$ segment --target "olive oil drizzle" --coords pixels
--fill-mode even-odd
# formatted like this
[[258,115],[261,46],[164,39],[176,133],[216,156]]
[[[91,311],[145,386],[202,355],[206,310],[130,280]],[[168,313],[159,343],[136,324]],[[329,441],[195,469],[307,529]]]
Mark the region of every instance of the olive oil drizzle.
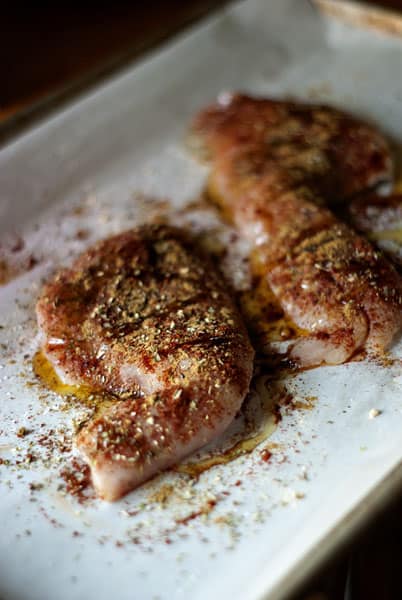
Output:
[[73,402],[78,403],[94,410],[96,414],[115,403],[119,399],[112,395],[93,390],[90,386],[69,384],[63,383],[51,363],[40,349],[35,354],[32,361],[34,373],[47,388],[61,396],[65,397]]
[[369,234],[368,238],[372,241],[390,241],[400,245],[402,244],[402,229],[401,228],[397,229],[392,229],[374,232]]
[[246,437],[239,440],[222,452],[216,451],[216,453],[203,459],[178,465],[175,469],[176,472],[187,474],[193,477],[197,477],[204,472],[215,466],[228,463],[244,455],[252,453],[257,447],[268,439],[274,432],[276,428],[278,419],[274,409],[274,395],[269,393],[264,383],[266,377],[259,377],[256,382],[255,386],[262,400],[262,408],[263,416],[262,421],[257,428],[254,426],[254,431]]

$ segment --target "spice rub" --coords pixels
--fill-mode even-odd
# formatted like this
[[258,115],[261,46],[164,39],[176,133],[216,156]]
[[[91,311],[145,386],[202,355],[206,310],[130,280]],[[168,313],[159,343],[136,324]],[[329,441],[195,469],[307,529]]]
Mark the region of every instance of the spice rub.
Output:
[[42,334],[42,351],[65,383],[89,386],[95,391],[106,391],[115,397],[115,403],[84,424],[76,436],[76,446],[90,467],[94,485],[99,495],[108,500],[114,500],[208,442],[227,427],[239,409],[248,389],[252,373],[253,351],[240,316],[224,281],[206,257],[201,255],[182,232],[168,226],[144,226],[100,242],[80,256],[70,269],[61,270],[44,288],[37,305],[38,324]]

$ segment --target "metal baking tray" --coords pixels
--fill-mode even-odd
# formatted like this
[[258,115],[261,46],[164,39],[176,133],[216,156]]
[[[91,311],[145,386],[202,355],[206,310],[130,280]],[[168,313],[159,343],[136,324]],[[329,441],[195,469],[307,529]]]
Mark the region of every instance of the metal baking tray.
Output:
[[[285,598],[402,486],[402,344],[397,342],[387,362],[364,361],[306,371],[283,381],[260,380],[250,399],[267,412],[258,418],[271,435],[251,452],[203,472],[197,480],[175,471],[162,475],[113,505],[94,500],[81,503],[65,491],[65,480],[59,475],[69,457],[69,436],[82,407],[70,407],[55,393],[46,393],[34,377],[31,364],[38,342],[33,308],[43,279],[93,241],[160,214],[169,205],[179,212],[199,195],[207,172],[188,155],[183,140],[190,116],[224,90],[238,90],[280,97],[286,96],[330,103],[376,123],[398,143],[402,141],[402,40],[397,36],[345,24],[322,14],[306,0],[247,0],[219,12],[13,141],[0,151],[0,258],[4,281],[0,291],[0,597],[9,600],[141,599],[228,598],[246,600]],[[280,422],[273,428],[269,403],[282,400]],[[192,226],[215,227],[209,216],[197,215]],[[285,393],[293,395],[290,404],[282,401]]]

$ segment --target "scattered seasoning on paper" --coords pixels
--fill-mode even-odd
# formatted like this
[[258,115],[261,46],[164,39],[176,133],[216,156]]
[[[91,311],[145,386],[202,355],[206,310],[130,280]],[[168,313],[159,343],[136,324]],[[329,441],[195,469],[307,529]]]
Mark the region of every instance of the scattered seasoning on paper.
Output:
[[373,419],[381,415],[382,411],[376,408],[372,408],[369,412],[369,419]]
[[29,434],[31,432],[25,427],[23,426],[19,428],[16,434],[18,438],[23,438]]

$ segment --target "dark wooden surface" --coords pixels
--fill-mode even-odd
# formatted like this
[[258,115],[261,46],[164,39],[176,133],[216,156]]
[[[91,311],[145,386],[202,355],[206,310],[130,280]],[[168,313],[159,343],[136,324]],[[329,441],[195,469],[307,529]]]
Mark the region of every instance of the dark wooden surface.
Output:
[[[0,125],[34,110],[46,101],[78,89],[139,55],[211,11],[231,0],[155,0],[151,2],[114,0],[114,2],[83,0],[81,4],[62,2],[25,2],[18,0],[1,6],[0,31],[0,71],[2,79],[0,90]],[[374,3],[395,10],[402,9],[402,0],[380,0]]]
[[[145,2],[103,2],[83,2],[78,9],[76,3],[55,2],[51,3],[17,2],[2,10],[0,22],[0,71],[2,75],[0,90],[0,129],[14,131],[16,124],[41,110],[54,99],[71,94],[136,57],[215,8],[224,4],[226,0],[178,0]],[[375,523],[328,565],[295,597],[299,600],[402,600],[402,512],[400,499],[394,499],[394,505],[377,518]],[[376,3],[395,10],[402,10],[402,0],[385,0]]]
[[[17,120],[58,98],[70,97],[78,90],[133,59],[211,11],[229,2],[231,0],[155,0],[151,2],[114,0],[114,2],[83,0],[81,4],[61,1],[57,2],[25,2],[18,0],[12,3],[2,3],[0,15],[0,71],[2,79],[0,87],[0,130]],[[402,0],[380,0],[374,3],[395,10],[402,10]]]
[[18,1],[10,5],[1,7],[0,18],[0,71],[2,80],[0,87],[0,124],[32,111],[46,101],[78,90],[140,55],[209,12],[225,4],[229,0],[154,0],[150,2],[142,2],[115,0],[111,2],[83,0],[80,7],[78,3],[56,2],[23,2]]

